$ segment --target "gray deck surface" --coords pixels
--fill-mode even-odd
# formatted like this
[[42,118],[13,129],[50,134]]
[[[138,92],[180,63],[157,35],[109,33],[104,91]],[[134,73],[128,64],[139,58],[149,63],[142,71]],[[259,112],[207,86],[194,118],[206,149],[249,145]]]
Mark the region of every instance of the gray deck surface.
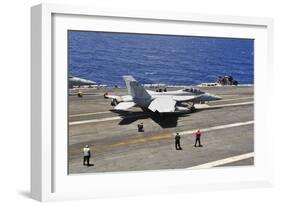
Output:
[[[215,102],[207,103],[210,107],[199,109],[194,113],[182,115],[170,115],[163,117],[144,112],[137,108],[131,109],[130,112],[117,113],[113,111],[109,99],[103,99],[104,89],[86,89],[82,92],[89,94],[79,98],[75,95],[69,95],[69,174],[103,172],[170,169],[179,168],[186,168],[239,155],[249,153],[254,151],[254,143],[253,130],[254,124],[249,124],[243,125],[243,123],[253,120],[253,87],[250,86],[240,87],[225,86],[227,87],[216,87],[200,88],[201,90],[224,97],[223,99]],[[194,148],[194,134],[181,135],[181,143],[183,150],[175,150],[173,132],[191,131],[223,125],[228,125],[234,123],[242,123],[242,125],[228,128],[224,128],[202,132],[202,141],[203,147]],[[82,166],[82,149],[85,144],[89,144],[92,152],[91,162],[95,165],[89,167]],[[233,166],[254,165],[254,158],[247,159],[229,163],[221,166]],[[113,89],[108,92],[114,94],[127,94],[126,89]],[[144,132],[137,132],[137,124],[141,122],[144,124]],[[78,90],[71,90],[70,93],[75,94]],[[177,88],[169,88],[169,90],[173,90]],[[90,122],[84,122],[90,119]],[[246,103],[241,105],[238,103]]]

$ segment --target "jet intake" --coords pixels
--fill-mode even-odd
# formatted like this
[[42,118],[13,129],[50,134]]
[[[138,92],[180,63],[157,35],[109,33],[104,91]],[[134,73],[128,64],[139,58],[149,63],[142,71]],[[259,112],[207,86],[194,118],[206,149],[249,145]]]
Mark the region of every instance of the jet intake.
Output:
[[182,112],[186,112],[190,110],[188,107],[176,106],[176,111]]

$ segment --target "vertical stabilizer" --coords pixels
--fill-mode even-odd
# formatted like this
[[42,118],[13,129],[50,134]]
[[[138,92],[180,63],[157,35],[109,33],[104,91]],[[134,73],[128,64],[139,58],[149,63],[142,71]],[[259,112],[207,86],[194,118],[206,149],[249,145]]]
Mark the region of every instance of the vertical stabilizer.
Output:
[[152,97],[149,94],[142,85],[135,80],[132,76],[123,76],[124,81],[125,79],[126,86],[128,90],[128,94],[132,96],[133,98],[142,99],[149,99]]

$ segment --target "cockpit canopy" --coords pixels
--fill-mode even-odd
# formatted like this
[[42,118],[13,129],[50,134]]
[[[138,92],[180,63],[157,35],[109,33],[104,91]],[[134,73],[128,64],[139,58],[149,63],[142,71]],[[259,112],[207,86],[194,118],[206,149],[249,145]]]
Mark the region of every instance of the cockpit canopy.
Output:
[[194,88],[185,88],[181,91],[188,92],[198,94],[202,94],[205,93],[200,90],[201,89]]

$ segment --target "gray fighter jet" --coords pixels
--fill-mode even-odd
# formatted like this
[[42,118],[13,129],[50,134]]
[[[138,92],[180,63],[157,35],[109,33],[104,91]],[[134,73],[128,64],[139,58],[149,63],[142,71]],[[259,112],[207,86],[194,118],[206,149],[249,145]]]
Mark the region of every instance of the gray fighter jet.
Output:
[[68,82],[69,88],[73,88],[75,86],[79,87],[82,86],[89,86],[94,85],[97,83],[93,81],[80,78],[71,76],[68,77]]
[[195,109],[195,104],[208,102],[221,99],[221,97],[211,94],[203,92],[198,89],[194,88],[187,88],[175,91],[158,92],[147,90],[138,82],[131,76],[123,76],[124,81],[125,80],[128,91],[128,95],[120,96],[105,94],[104,97],[112,99],[112,105],[114,106],[114,110],[126,110],[132,107],[140,107],[145,110],[149,110],[153,112],[162,114],[167,113],[185,112],[189,111],[193,112]]

